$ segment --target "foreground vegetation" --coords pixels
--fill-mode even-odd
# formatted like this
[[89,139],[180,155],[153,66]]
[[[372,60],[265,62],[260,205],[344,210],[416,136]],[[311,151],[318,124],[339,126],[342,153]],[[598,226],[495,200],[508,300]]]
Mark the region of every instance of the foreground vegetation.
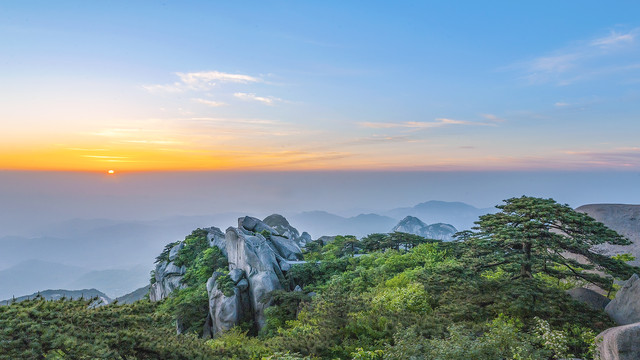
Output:
[[[567,288],[593,283],[613,292],[612,278],[627,278],[635,270],[621,260],[601,257],[587,252],[590,246],[605,241],[624,244],[626,240],[587,217],[551,200],[522,197],[508,200],[499,213],[480,217],[476,231],[459,234],[463,241],[446,243],[401,233],[370,235],[360,240],[350,236],[339,236],[329,244],[315,242],[307,246],[305,257],[309,263],[293,266],[284,280],[302,286],[303,292],[278,291],[271,294],[275,305],[267,309],[267,325],[257,334],[248,326],[242,326],[210,340],[199,339],[206,314],[207,296],[203,283],[213,270],[224,268],[225,260],[218,251],[205,246],[206,235],[198,230],[188,237],[179,261],[187,266],[186,281],[190,286],[157,305],[144,301],[129,305],[111,305],[93,309],[88,301],[68,301],[48,302],[38,299],[0,308],[0,359],[84,359],[103,358],[126,359],[448,359],[525,359],[594,358],[594,335],[614,325],[605,314],[574,301],[564,292]],[[581,264],[562,255],[565,250],[588,256],[593,265]],[[180,321],[188,335],[175,335],[176,318]],[[587,271],[595,267],[611,276],[600,276]]]

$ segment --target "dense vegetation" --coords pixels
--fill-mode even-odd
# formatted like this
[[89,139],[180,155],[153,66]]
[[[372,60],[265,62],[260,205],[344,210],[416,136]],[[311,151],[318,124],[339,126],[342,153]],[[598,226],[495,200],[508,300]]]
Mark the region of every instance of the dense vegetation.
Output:
[[[275,305],[267,309],[267,325],[257,334],[248,327],[240,327],[209,340],[198,339],[206,316],[207,298],[205,283],[213,271],[225,272],[226,261],[217,248],[209,248],[204,231],[197,230],[187,237],[176,261],[188,268],[184,280],[187,286],[156,306],[145,301],[126,306],[114,305],[92,309],[88,302],[76,301],[49,302],[33,300],[0,309],[0,357],[33,359],[46,358],[199,359],[443,359],[525,359],[594,358],[594,335],[613,325],[605,314],[574,301],[563,291],[567,288],[594,282],[611,291],[612,276],[625,278],[635,270],[624,263],[624,258],[602,258],[588,253],[589,246],[605,241],[624,244],[626,240],[587,217],[551,200],[524,197],[506,200],[499,213],[480,217],[476,231],[460,233],[461,241],[446,243],[403,233],[373,234],[359,240],[351,236],[339,236],[327,244],[316,242],[309,244],[305,253],[308,263],[292,266],[285,281],[302,286],[303,292],[277,291],[271,294]],[[563,255],[565,250],[588,255],[593,265],[582,264]],[[175,336],[176,322],[187,335]],[[599,275],[589,272],[594,266],[605,273]],[[168,256],[169,246],[158,259]]]
[[0,359],[176,359],[212,359],[214,355],[212,349],[194,336],[177,336],[170,317],[157,311],[157,306],[147,301],[141,301],[128,305],[112,305],[95,308],[91,305],[94,299],[84,300],[45,301],[42,297],[6,306],[0,307]]

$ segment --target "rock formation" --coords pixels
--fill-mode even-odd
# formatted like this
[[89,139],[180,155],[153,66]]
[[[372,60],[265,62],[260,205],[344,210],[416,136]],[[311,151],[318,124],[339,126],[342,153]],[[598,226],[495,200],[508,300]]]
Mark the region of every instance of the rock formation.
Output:
[[[246,216],[238,219],[238,227],[228,227],[225,233],[214,227],[205,229],[210,246],[219,248],[228,261],[229,273],[214,272],[207,282],[207,289],[209,301],[209,313],[202,316],[207,316],[203,336],[211,336],[229,329],[244,322],[251,322],[257,331],[265,325],[264,309],[271,305],[270,293],[275,290],[283,290],[292,291],[294,287],[285,281],[285,274],[290,268],[292,263],[299,263],[302,259],[301,247],[312,240],[307,232],[301,235],[283,216],[274,214],[262,221],[256,218]],[[150,297],[151,301],[160,301],[177,289],[183,288],[182,279],[186,271],[185,267],[177,267],[173,262],[184,245],[182,241],[170,250],[168,260],[157,264],[155,272],[155,283],[151,286]]]
[[640,323],[635,323],[627,325],[609,328],[598,335],[596,339],[597,349],[600,356],[600,360],[635,360],[640,359]]
[[576,210],[587,214],[630,240],[632,244],[627,246],[606,244],[595,246],[594,250],[604,255],[610,256],[625,253],[629,253],[637,259],[628,263],[635,266],[640,266],[640,205],[612,204],[590,204],[576,208]]
[[228,289],[223,289],[223,285],[217,281],[225,275],[215,271],[213,275],[207,282],[207,291],[209,295],[209,312],[206,326],[210,327],[205,332],[211,335],[228,330],[244,321],[250,321],[252,317],[251,305],[248,292],[249,284],[245,278],[242,270],[236,269],[235,273],[230,273],[229,277],[233,285]]
[[180,267],[176,266],[173,262],[177,256],[179,251],[185,246],[182,242],[173,247],[170,251],[168,261],[160,262],[156,265],[155,272],[155,282],[151,285],[150,294],[150,301],[159,301],[167,297],[175,290],[186,287],[182,283],[182,279],[186,271],[184,266]]
[[456,228],[449,224],[439,223],[428,225],[417,218],[412,216],[407,216],[397,224],[392,230],[394,232],[402,232],[421,236],[426,238],[447,241],[453,241],[453,235],[457,232]]
[[584,303],[590,307],[596,310],[604,310],[604,309],[610,301],[606,296],[602,295],[595,291],[587,288],[580,287],[572,289],[566,291],[566,293],[572,297],[576,301]]
[[277,214],[272,214],[264,219],[263,222],[272,228],[279,235],[288,239],[294,240],[297,245],[302,248],[308,243],[312,241],[311,237],[306,231],[300,234],[298,230],[290,225],[288,221],[284,216]]
[[636,273],[631,278],[626,281],[622,287],[618,291],[615,298],[606,306],[605,311],[617,324],[624,325],[640,322],[640,279]]

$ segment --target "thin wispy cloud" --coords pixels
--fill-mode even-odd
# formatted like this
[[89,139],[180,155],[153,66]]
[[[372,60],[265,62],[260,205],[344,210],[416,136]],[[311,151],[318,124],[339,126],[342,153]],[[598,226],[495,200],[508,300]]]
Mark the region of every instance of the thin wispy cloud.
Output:
[[423,129],[436,128],[453,125],[485,126],[495,126],[495,123],[469,121],[444,118],[436,118],[435,121],[419,121],[397,122],[360,122],[359,125],[366,128],[379,129],[403,128],[414,129]]
[[632,48],[637,48],[636,38],[640,28],[636,28],[625,32],[612,31],[609,35],[586,41],[578,42],[572,46],[554,51],[550,54],[537,57],[514,65],[509,68],[525,72],[521,77],[531,84],[555,83],[559,85],[568,85],[577,81],[593,77],[632,70],[635,68],[629,62],[636,58],[632,56],[617,56],[621,50]]
[[633,31],[625,33],[621,33],[614,31],[611,32],[609,36],[604,37],[593,40],[591,43],[592,46],[608,47],[623,44],[628,44],[634,42],[636,36],[638,32],[638,29],[634,29]]
[[197,91],[206,91],[211,89],[218,84],[225,83],[233,83],[246,84],[263,82],[260,78],[244,74],[227,73],[218,71],[204,71],[200,72],[193,72],[185,73],[179,72],[174,74],[180,79],[172,84],[165,84],[143,85],[143,88],[150,92],[174,92]]
[[481,116],[487,120],[491,121],[492,122],[505,122],[506,120],[497,116],[493,114],[482,114]]
[[223,102],[210,100],[199,98],[194,98],[196,99],[192,99],[192,101],[205,105],[212,107],[219,107],[227,105],[227,104]]
[[269,106],[274,105],[275,102],[279,102],[283,100],[275,97],[270,97],[256,96],[258,95],[251,93],[247,93],[237,92],[235,93],[234,92],[234,97],[235,97],[242,100],[259,102]]
[[617,148],[606,151],[566,151],[565,154],[566,154],[579,159],[591,165],[610,168],[640,168],[640,147],[623,147],[621,148]]

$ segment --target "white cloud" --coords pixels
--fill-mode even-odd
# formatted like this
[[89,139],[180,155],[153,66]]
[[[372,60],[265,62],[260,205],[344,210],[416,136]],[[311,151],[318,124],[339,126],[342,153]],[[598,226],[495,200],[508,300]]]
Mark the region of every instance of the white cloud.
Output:
[[260,82],[260,79],[247,75],[226,73],[215,71],[206,71],[204,72],[180,73],[176,73],[180,80],[189,87],[196,89],[206,88],[207,89],[213,86],[218,82],[223,83],[231,82],[232,83],[244,83],[242,84]]
[[152,92],[182,92],[190,90],[199,91],[205,91],[211,89],[219,83],[239,83],[244,84],[262,82],[262,79],[248,75],[227,73],[216,71],[202,71],[204,72],[174,73],[179,77],[179,81],[169,84],[143,85],[146,90]]
[[194,98],[196,99],[191,99],[195,102],[212,107],[217,107],[224,106],[227,104],[223,102],[222,102],[204,99],[198,98]]
[[497,115],[491,114],[482,114],[481,116],[486,119],[493,122],[504,122],[505,120],[496,116]]
[[264,97],[258,96],[252,93],[246,93],[238,92],[233,94],[235,97],[243,100],[254,101],[260,102],[267,105],[273,105],[275,101],[276,102],[278,101],[282,101],[281,99],[273,97]]
[[570,106],[570,104],[565,102],[556,102],[554,105],[557,107],[565,107]]
[[612,31],[609,36],[604,37],[593,40],[591,43],[592,46],[606,47],[623,44],[632,43],[634,40],[637,32],[637,28],[636,30],[625,33],[620,33]]
[[568,85],[577,81],[604,75],[632,70],[629,66],[629,61],[637,58],[628,56],[619,56],[619,49],[636,46],[635,37],[640,31],[640,27],[623,33],[612,31],[609,35],[591,40],[578,42],[574,45],[555,51],[548,55],[539,56],[527,61],[511,66],[512,69],[519,69],[524,71],[523,78],[532,84],[536,84],[552,82],[558,85]]
[[444,118],[436,118],[435,121],[412,121],[395,123],[383,122],[363,122],[359,123],[360,126],[368,128],[380,129],[397,128],[424,129],[441,127],[451,125],[460,125],[483,126],[496,126],[492,123],[467,121]]

